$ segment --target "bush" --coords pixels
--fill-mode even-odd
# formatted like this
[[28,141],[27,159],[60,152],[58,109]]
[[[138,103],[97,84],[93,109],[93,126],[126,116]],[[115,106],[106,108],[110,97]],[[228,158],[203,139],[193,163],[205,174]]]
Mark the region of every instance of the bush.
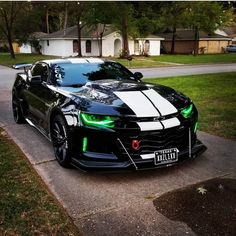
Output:
[[0,48],[0,52],[4,52],[3,53],[9,52],[9,49],[7,45],[5,44],[3,45],[1,45]]

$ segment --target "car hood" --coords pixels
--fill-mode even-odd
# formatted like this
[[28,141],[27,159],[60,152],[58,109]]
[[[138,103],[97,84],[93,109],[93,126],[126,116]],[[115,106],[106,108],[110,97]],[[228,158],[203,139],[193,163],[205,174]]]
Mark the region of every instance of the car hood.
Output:
[[[155,114],[154,110],[162,110],[165,112],[158,111],[159,115],[169,115],[186,106],[191,101],[187,97],[171,88],[161,85],[156,85],[148,83],[127,81],[111,80],[101,80],[90,82],[79,88],[69,87],[62,87],[59,89],[70,95],[79,106],[80,110],[91,113],[99,114],[122,115],[151,116]],[[169,113],[165,111],[169,109]],[[153,112],[149,111],[153,109]]]

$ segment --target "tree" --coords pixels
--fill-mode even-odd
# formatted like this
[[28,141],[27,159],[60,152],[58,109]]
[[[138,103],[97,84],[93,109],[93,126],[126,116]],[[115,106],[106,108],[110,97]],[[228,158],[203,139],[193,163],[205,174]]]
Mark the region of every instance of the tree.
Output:
[[215,30],[221,26],[228,20],[227,17],[226,11],[224,11],[221,4],[217,2],[209,2],[203,1],[205,2],[194,2],[188,3],[188,6],[185,13],[186,18],[189,25],[193,30],[194,32],[194,56],[198,55],[199,30],[200,31],[201,30],[205,31],[209,33],[213,33],[214,31]]
[[78,35],[78,57],[82,57],[81,42],[81,33],[82,29],[88,24],[84,21],[83,22],[87,9],[87,8],[89,4],[88,2],[75,2],[75,10],[74,15],[75,13],[77,27]]
[[130,33],[130,34],[134,39],[136,38],[140,38],[142,42],[142,54],[144,55],[146,54],[145,49],[145,38],[156,30],[158,25],[160,24],[159,18],[160,9],[159,11],[161,4],[158,2],[132,2],[133,5],[135,10],[134,15],[135,21],[134,19],[134,24]]
[[172,32],[171,52],[171,54],[174,54],[175,53],[175,49],[176,33],[177,27],[184,26],[186,23],[185,14],[186,6],[187,8],[186,2],[180,2],[176,1],[178,2],[166,2],[166,4],[162,6],[161,13],[161,17],[162,23],[166,26],[164,27]]
[[85,17],[85,20],[90,27],[96,32],[96,36],[98,41],[99,51],[99,56],[102,57],[102,42],[104,33],[108,25],[112,24],[112,19],[115,13],[114,10],[114,3],[112,2],[102,2],[98,1],[100,2],[92,2],[89,8]]
[[119,12],[119,14],[115,14],[113,17],[113,23],[118,30],[120,31],[123,43],[122,53],[121,57],[127,58],[130,54],[129,49],[129,36],[130,32],[134,29],[135,25],[134,12],[134,8],[131,2],[114,2],[114,7],[116,12]]
[[12,44],[13,42],[15,26],[16,21],[19,16],[21,11],[22,11],[23,2],[15,2],[11,1],[13,2],[1,2],[0,5],[0,29],[5,38],[7,39],[9,47],[11,57],[14,59],[15,59],[15,55]]
[[136,20],[136,29],[134,33],[133,32],[133,37],[136,38],[140,38],[142,42],[142,55],[147,55],[147,52],[145,52],[145,39],[148,35],[154,31],[154,26],[152,20],[148,18],[145,16],[143,16]]

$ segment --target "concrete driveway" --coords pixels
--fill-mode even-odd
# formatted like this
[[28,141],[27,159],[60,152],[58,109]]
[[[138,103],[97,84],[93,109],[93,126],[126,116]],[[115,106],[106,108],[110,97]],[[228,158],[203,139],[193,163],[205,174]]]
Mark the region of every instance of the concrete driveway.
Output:
[[172,221],[157,212],[153,204],[153,199],[169,191],[212,178],[226,176],[235,178],[235,172],[236,164],[235,160],[236,146],[235,142],[209,135],[205,133],[199,132],[199,138],[207,145],[208,149],[201,157],[193,161],[172,168],[149,171],[144,171],[127,173],[105,174],[85,173],[75,169],[63,169],[55,161],[51,145],[38,131],[28,125],[16,125],[13,121],[10,102],[11,94],[10,89],[12,85],[15,71],[0,66],[0,124],[10,135],[14,141],[18,144],[29,159],[33,166],[49,188],[55,195],[63,205],[76,224],[84,235],[186,235],[195,235],[193,231],[183,222]]

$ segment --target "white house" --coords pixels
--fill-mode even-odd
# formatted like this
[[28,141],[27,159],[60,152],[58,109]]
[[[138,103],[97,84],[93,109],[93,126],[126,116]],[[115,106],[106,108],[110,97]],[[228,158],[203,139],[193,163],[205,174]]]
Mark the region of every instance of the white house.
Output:
[[27,43],[22,44],[19,48],[19,52],[22,53],[33,53],[33,51],[31,45]]
[[[64,30],[52,33],[47,35],[40,38],[41,51],[43,55],[68,56],[76,56],[78,53],[78,35],[77,26],[73,26]],[[160,55],[160,41],[164,39],[157,36],[150,36],[143,39],[129,39],[129,46],[130,54],[139,55],[143,52],[149,55],[157,56]],[[118,31],[117,31],[110,26],[108,28],[107,26],[103,35],[102,46],[102,55],[106,57],[109,56],[119,56],[121,52],[122,48],[122,39]],[[98,32],[94,30],[84,27],[81,33],[81,47],[83,56],[99,56],[99,44],[97,36]]]

